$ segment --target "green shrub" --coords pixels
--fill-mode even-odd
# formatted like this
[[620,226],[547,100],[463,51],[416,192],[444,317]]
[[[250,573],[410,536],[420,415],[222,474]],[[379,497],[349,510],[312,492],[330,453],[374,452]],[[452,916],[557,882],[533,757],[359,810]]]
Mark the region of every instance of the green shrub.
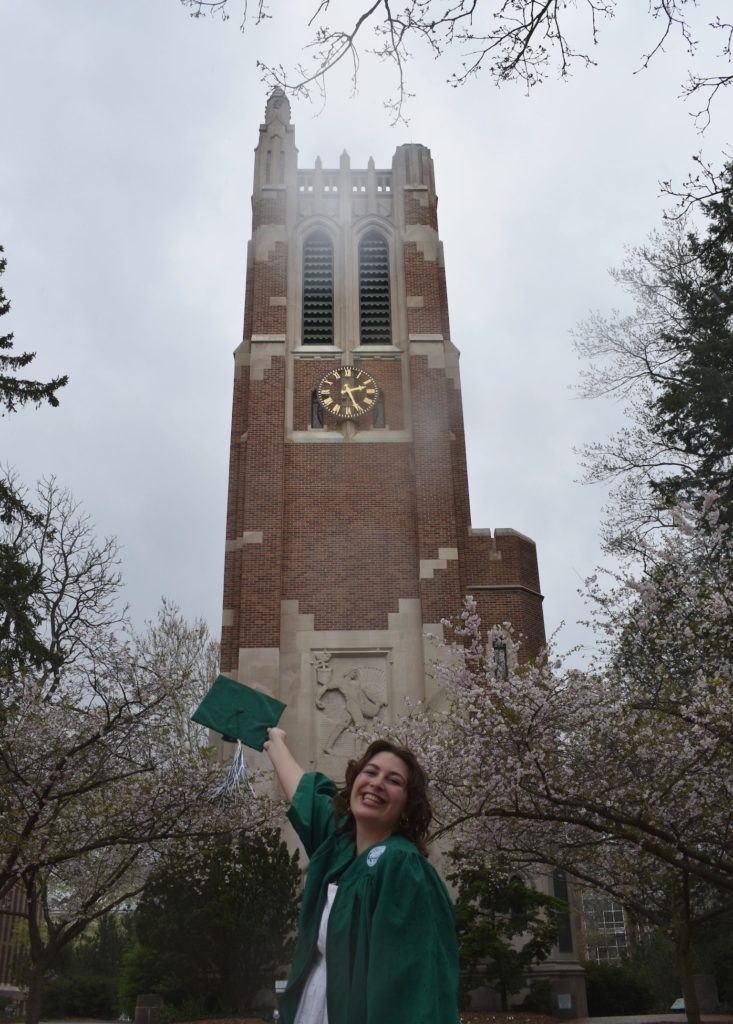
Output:
[[654,1006],[654,995],[645,973],[627,963],[615,964],[598,964],[594,962],[586,962],[584,966],[586,974],[586,984],[588,1000],[588,1011],[590,1016],[610,1016],[650,1013]]
[[109,1018],[116,1016],[117,1010],[116,991],[117,987],[116,978],[91,972],[85,972],[67,976],[57,976],[50,979],[44,988],[41,1014],[45,1017],[86,1017]]
[[548,1014],[553,1014],[552,986],[550,981],[546,979],[541,979],[530,982],[529,991],[522,1004],[522,1008],[529,1012]]

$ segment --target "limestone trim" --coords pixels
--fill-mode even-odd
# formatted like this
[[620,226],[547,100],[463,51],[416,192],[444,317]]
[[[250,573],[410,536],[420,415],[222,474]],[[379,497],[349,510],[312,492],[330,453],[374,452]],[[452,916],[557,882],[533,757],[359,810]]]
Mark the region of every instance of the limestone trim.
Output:
[[271,296],[269,300],[269,305],[274,307],[287,305],[287,296]]
[[[350,443],[368,444],[375,443],[409,443],[412,439],[411,432],[406,430],[391,430],[387,428],[374,428],[363,430],[349,431],[345,433],[339,430],[324,430],[320,428],[303,431],[288,431],[287,440],[296,444],[309,443],[323,443],[327,444]],[[350,421],[346,426],[354,426]]]
[[455,390],[461,391],[460,370],[460,353],[457,347],[448,339],[446,339],[445,346],[445,363],[446,375],[452,382]]
[[458,548],[438,548],[438,559],[421,559],[419,566],[419,575],[420,579],[432,579],[436,570],[447,568],[448,561],[453,561],[458,559]]
[[425,666],[426,686],[425,698],[428,707],[434,710],[445,706],[447,695],[445,688],[437,676],[436,668],[438,664],[451,662],[455,660],[455,655],[450,646],[445,645],[445,626],[441,623],[423,623],[423,654]]
[[343,349],[334,345],[325,345],[323,346],[310,345],[306,346],[296,346],[292,351],[294,357],[299,360],[315,359],[320,360],[327,358],[337,359],[343,355]]
[[281,604],[281,644],[279,697],[288,705],[281,723],[293,741],[293,749],[301,764],[324,770],[333,777],[342,777],[348,760],[355,751],[354,741],[344,725],[346,718],[375,717],[392,722],[405,711],[405,698],[424,700],[426,687],[420,599],[399,599],[398,610],[387,615],[386,628],[365,630],[314,630],[314,615],[300,613],[298,600],[284,600]]
[[240,682],[245,683],[272,696],[278,696],[279,686],[279,671],[280,653],[279,648],[240,648],[238,654],[238,665],[236,673],[227,673]]
[[421,296],[408,295],[406,298],[406,303],[408,308],[424,308],[424,297],[420,295]]
[[365,444],[374,443],[409,443],[412,439],[412,432],[408,430],[392,430],[388,428],[371,428],[373,429],[358,432],[351,438],[352,442]]
[[226,551],[231,551],[238,550],[248,544],[263,544],[263,531],[254,531],[246,531],[240,536],[233,540],[227,540],[225,546]]
[[424,628],[421,621],[421,603],[419,598],[399,598],[398,603],[399,612],[388,613],[388,627],[390,631],[396,630],[413,632]]
[[494,538],[502,536],[510,536],[517,537],[534,545],[535,545],[535,541],[531,537],[511,528],[494,528]]
[[442,336],[438,336],[428,339],[422,337],[418,340],[413,340],[416,336],[410,336],[410,357],[419,356],[427,356],[429,369],[446,369],[446,356]]
[[404,244],[415,244],[417,249],[426,261],[439,263],[440,257],[440,243],[436,230],[428,225],[409,225],[405,227]]
[[371,360],[385,359],[390,360],[400,359],[403,354],[402,350],[396,346],[392,345],[357,345],[352,350],[352,355],[356,361],[357,359],[367,357]]
[[257,228],[253,235],[253,256],[255,262],[267,262],[270,256],[274,252],[276,243],[288,244],[288,230],[286,225],[274,225],[268,224]]
[[251,337],[251,343],[253,344],[274,343],[272,342],[282,343],[286,341],[286,334],[253,334]]
[[481,528],[469,527],[468,532],[469,536],[486,537],[495,539],[501,536],[508,536],[517,537],[536,546],[536,542],[529,536],[511,528],[494,528],[494,531],[490,528]]
[[521,584],[469,584],[466,589],[468,593],[489,592],[522,592],[544,600],[544,595],[540,592]]
[[273,358],[284,355],[281,343],[263,342],[252,348],[236,355],[237,366],[250,366],[250,380],[263,380],[265,372],[271,368]]

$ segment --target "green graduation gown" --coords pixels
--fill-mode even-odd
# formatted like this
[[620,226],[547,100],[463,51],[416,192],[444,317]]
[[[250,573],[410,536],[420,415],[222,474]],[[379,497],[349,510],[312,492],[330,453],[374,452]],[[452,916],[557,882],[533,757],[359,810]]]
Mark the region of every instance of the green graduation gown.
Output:
[[279,1001],[282,1024],[293,1024],[303,985],[313,964],[319,927],[329,882],[338,881],[338,889],[329,918],[326,943],[328,1024],[457,1024],[458,954],[453,906],[444,884],[432,866],[409,840],[395,835],[366,849],[357,858],[353,836],[339,831],[332,810],[335,784],[319,773],[305,773],[294,796],[288,814],[310,859],[299,923],[299,935],[287,988]]

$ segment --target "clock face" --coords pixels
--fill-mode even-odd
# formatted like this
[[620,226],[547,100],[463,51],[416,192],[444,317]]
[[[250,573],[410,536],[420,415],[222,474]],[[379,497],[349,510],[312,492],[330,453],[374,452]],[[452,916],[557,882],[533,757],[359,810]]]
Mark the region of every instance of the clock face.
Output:
[[341,366],[324,375],[319,382],[317,389],[318,401],[324,409],[337,418],[343,420],[357,418],[374,408],[380,390],[373,377],[365,371],[353,366]]

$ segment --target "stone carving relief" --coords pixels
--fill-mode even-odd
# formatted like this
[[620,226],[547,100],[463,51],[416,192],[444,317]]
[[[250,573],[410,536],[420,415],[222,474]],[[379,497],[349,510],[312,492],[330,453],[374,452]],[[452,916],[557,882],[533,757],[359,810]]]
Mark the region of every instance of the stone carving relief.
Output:
[[371,720],[379,717],[388,705],[386,662],[384,656],[334,655],[327,650],[313,653],[316,682],[315,707],[321,714],[320,719],[327,728],[318,732],[327,734],[322,749],[325,754],[330,755],[340,752],[336,749],[348,729],[366,727]]

